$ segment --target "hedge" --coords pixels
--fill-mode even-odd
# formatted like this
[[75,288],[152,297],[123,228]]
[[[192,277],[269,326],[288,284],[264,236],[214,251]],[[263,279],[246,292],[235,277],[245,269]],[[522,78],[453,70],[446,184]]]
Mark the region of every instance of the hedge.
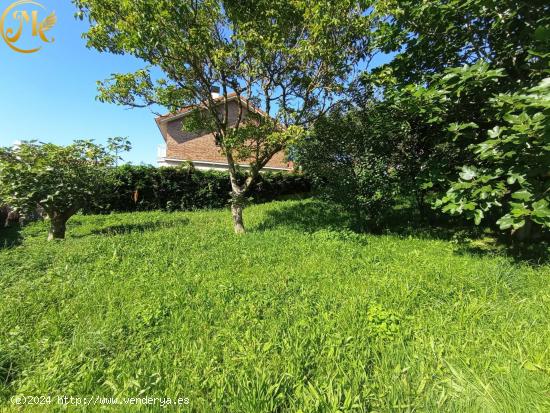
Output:
[[[114,178],[105,190],[94,200],[94,204],[84,212],[91,213],[124,212],[154,210],[191,210],[207,208],[221,208],[228,204],[230,188],[229,178],[227,172],[197,170],[187,164],[180,167],[164,167],[123,165],[114,169]],[[285,195],[302,194],[310,193],[311,188],[309,180],[301,174],[284,172],[267,172],[262,173],[256,184],[250,192],[249,196],[253,202],[266,202]]]

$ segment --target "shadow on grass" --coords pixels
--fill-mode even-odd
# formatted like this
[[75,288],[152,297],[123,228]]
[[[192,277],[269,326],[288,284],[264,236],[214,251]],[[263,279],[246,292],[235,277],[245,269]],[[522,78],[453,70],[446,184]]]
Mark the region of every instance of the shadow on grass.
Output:
[[0,228],[0,249],[11,248],[17,246],[21,244],[23,240],[23,238],[20,232],[20,225],[13,225],[13,226],[2,228]]
[[288,206],[267,212],[267,218],[256,228],[260,231],[280,227],[285,227],[308,232],[313,232],[323,229],[341,229],[350,230],[357,233],[368,233],[378,235],[394,235],[406,237],[411,236],[419,238],[449,240],[454,239],[458,236],[469,237],[478,236],[478,229],[457,225],[443,225],[432,220],[432,222],[421,218],[416,210],[408,209],[393,209],[384,214],[383,219],[375,225],[367,222],[361,222],[341,207],[331,203],[319,200],[313,200],[309,202]]
[[307,232],[315,232],[324,229],[353,229],[352,216],[336,205],[315,200],[310,202],[297,204],[280,208],[275,210],[268,210],[266,219],[254,229],[260,231],[284,227],[291,229]]
[[305,232],[315,232],[323,229],[352,231],[358,233],[367,233],[375,235],[391,235],[431,240],[453,241],[457,246],[455,253],[459,255],[482,256],[506,255],[518,263],[528,263],[532,265],[543,265],[550,262],[549,247],[549,242],[539,242],[535,244],[523,243],[514,243],[510,239],[499,237],[495,234],[487,233],[481,228],[455,218],[446,216],[432,216],[428,219],[421,217],[418,211],[410,208],[388,210],[376,226],[363,223],[358,223],[354,216],[337,205],[319,200],[313,200],[310,202],[297,204],[266,212],[267,216],[261,224],[257,226],[255,230],[262,231],[282,227]]
[[140,233],[155,231],[166,228],[178,225],[185,225],[189,223],[189,219],[185,218],[181,218],[173,221],[161,221],[151,222],[118,224],[90,231],[93,235],[105,235],[109,236],[120,235],[139,232]]
[[14,358],[8,353],[4,351],[0,351],[0,382],[5,385],[11,384],[19,375],[19,370],[18,365]]
[[456,254],[482,257],[486,256],[505,255],[511,258],[515,263],[525,263],[534,266],[540,266],[550,263],[550,243],[543,241],[534,244],[528,243],[515,243],[508,240],[502,240],[499,242],[495,242],[488,246],[478,245],[475,243],[467,243],[459,244],[455,251]]

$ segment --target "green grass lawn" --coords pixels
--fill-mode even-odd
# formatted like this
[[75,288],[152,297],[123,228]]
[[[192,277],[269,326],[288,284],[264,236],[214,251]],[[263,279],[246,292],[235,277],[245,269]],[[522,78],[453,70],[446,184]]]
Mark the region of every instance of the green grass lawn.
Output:
[[0,404],[8,407],[12,395],[125,396],[188,397],[190,402],[182,411],[209,412],[542,412],[550,412],[550,266],[519,263],[503,255],[468,252],[457,242],[425,236],[361,235],[348,230],[345,216],[315,200],[278,202],[248,207],[244,213],[249,232],[240,238],[232,233],[229,210],[171,213],[158,212],[74,217],[69,223],[67,241],[47,243],[44,222],[24,228],[22,245],[0,249]]

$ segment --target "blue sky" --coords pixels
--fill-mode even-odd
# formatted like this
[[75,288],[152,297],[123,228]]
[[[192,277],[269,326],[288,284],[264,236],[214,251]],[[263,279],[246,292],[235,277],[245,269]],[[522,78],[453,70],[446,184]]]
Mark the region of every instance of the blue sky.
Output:
[[[11,50],[0,37],[0,146],[10,145],[14,140],[34,139],[61,144],[67,144],[78,138],[92,139],[103,144],[111,136],[128,136],[134,148],[124,158],[133,163],[156,163],[156,147],[164,142],[154,120],[155,115],[147,109],[129,109],[96,101],[96,81],[109,77],[111,73],[133,71],[143,66],[138,60],[129,56],[118,56],[87,49],[81,35],[87,28],[87,23],[74,18],[75,7],[69,0],[38,0],[48,9],[46,13],[39,14],[39,21],[54,9],[58,19],[56,25],[46,35],[55,39],[53,43],[45,44],[40,51],[30,54],[22,54]],[[0,0],[0,14],[10,4],[14,0]],[[18,27],[14,21],[7,19],[6,26]],[[28,24],[25,35],[29,36],[30,28]]]
[[[87,22],[74,19],[75,8],[69,0],[37,0],[47,8],[38,15],[39,22],[54,9],[57,16],[57,24],[46,35],[55,38],[54,43],[44,44],[42,50],[31,54],[23,54],[12,51],[0,37],[0,146],[7,146],[18,140],[36,139],[45,142],[67,144],[76,139],[92,139],[102,144],[111,136],[127,136],[132,143],[133,149],[125,156],[125,160],[137,164],[142,163],[155,164],[157,146],[163,144],[163,140],[154,120],[155,116],[149,109],[128,109],[115,105],[102,103],[95,100],[97,94],[96,81],[105,79],[113,73],[131,72],[144,65],[130,56],[118,56],[87,49],[81,35],[87,28]],[[34,40],[34,44],[41,44],[39,40],[30,36],[30,24],[26,24],[21,40],[17,44],[25,45],[26,41]],[[0,0],[0,15],[11,3],[15,0]],[[17,27],[17,23],[8,16],[5,27]]]

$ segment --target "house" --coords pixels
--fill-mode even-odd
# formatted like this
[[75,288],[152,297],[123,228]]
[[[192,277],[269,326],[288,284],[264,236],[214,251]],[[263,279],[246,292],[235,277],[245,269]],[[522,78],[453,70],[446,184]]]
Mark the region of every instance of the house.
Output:
[[[189,160],[198,169],[214,169],[223,170],[228,168],[227,160],[216,144],[213,134],[208,132],[198,133],[183,131],[182,124],[183,120],[195,107],[191,105],[176,112],[161,116],[156,118],[156,122],[165,142],[165,147],[159,147],[158,155],[158,165],[163,166],[174,166]],[[263,169],[270,171],[288,171],[293,169],[292,163],[287,161],[283,152],[279,152],[271,159]],[[229,125],[234,124],[238,118],[239,104],[237,95],[233,93],[228,95]],[[264,114],[260,109],[258,109],[241,97],[241,102],[254,112]],[[222,105],[224,99],[215,91],[211,96]],[[242,162],[239,166],[248,167],[248,163]]]

